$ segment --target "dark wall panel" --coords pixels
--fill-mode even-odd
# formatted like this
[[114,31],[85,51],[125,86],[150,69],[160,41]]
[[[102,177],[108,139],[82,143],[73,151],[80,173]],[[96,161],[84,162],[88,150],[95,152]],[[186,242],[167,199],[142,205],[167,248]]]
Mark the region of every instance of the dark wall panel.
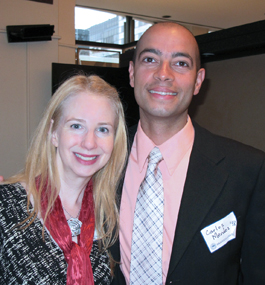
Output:
[[129,81],[128,68],[117,68],[107,67],[89,66],[69,64],[52,63],[52,93],[54,93],[60,84],[64,81],[71,76],[81,73],[90,74],[94,74],[99,76],[112,85],[118,90],[121,99],[124,107],[126,120],[128,127],[133,125],[137,123],[139,118],[139,109],[134,97],[134,89],[130,86]]

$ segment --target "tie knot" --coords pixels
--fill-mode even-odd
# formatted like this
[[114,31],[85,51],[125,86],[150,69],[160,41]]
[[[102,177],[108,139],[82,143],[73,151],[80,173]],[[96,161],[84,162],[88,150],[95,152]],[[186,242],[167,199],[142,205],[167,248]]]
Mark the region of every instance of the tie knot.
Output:
[[154,147],[152,151],[150,152],[149,157],[149,164],[158,164],[158,162],[160,162],[163,158],[161,153],[158,147]]

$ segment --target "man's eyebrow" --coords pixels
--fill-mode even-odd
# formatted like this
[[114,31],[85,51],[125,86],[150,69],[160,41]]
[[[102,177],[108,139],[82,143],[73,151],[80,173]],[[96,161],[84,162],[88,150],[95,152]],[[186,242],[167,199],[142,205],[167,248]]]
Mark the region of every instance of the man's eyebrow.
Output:
[[[160,56],[162,55],[162,52],[160,50],[152,48],[147,48],[143,49],[140,53],[139,52],[138,59],[140,58],[142,54],[147,53],[152,53],[157,55]],[[184,57],[188,58],[191,62],[191,63],[193,67],[193,59],[188,53],[180,52],[176,52],[172,53],[172,58],[180,57]]]
[[184,57],[188,58],[191,62],[191,63],[193,67],[193,59],[188,53],[180,52],[176,52],[172,54],[172,58],[180,57]]
[[157,55],[162,55],[162,52],[160,50],[152,48],[147,48],[143,49],[140,53],[139,52],[138,59],[140,58],[142,54],[147,53],[153,53]]

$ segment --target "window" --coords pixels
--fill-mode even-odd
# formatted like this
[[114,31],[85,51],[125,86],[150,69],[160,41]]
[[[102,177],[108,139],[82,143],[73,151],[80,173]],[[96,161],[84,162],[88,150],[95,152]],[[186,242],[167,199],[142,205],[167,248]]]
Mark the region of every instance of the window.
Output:
[[97,42],[117,44],[124,44],[124,24],[126,20],[126,17],[121,16],[114,14],[81,7],[75,7],[75,22],[76,40]]
[[119,56],[121,52],[121,50],[108,49],[96,48],[78,48],[77,51],[77,60],[78,60],[77,64],[82,65],[91,65],[104,66],[115,67],[119,67]]
[[[80,64],[99,65],[99,63],[103,63],[114,66],[118,66],[119,62],[119,55],[125,47],[123,45],[131,41],[137,41],[147,28],[149,28],[153,23],[137,20],[130,17],[96,10],[77,6],[75,9],[75,37],[78,42],[79,47],[77,50],[77,63]],[[125,31],[130,31],[130,25],[134,25],[134,35],[127,35]],[[89,46],[89,42],[93,42],[93,47]],[[113,45],[113,47],[109,49],[108,45]],[[100,43],[99,47],[94,43]]]
[[134,33],[135,41],[138,41],[143,33],[151,26],[154,24],[152,23],[150,23],[138,20],[135,19],[134,22],[135,22],[134,26],[135,24]]

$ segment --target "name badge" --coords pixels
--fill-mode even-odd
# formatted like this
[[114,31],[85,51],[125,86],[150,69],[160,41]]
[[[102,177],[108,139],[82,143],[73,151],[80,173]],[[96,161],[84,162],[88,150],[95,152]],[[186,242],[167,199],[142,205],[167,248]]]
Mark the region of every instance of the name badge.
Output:
[[222,219],[208,226],[201,230],[201,233],[211,253],[212,253],[219,249],[231,240],[235,239],[236,237],[237,220],[235,215],[233,211],[231,213]]

